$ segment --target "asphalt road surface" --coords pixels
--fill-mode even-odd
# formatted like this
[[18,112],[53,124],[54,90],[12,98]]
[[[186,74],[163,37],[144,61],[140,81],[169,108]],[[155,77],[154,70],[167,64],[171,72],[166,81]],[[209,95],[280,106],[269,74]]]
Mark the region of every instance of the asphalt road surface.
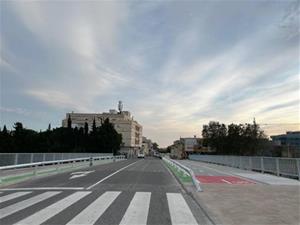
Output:
[[4,188],[0,189],[0,225],[11,224],[56,224],[128,224],[132,225],[153,224],[211,224],[211,222],[196,202],[183,190],[181,186],[163,163],[162,160],[150,158],[148,159],[132,160],[128,160],[96,166],[37,179],[30,180]]

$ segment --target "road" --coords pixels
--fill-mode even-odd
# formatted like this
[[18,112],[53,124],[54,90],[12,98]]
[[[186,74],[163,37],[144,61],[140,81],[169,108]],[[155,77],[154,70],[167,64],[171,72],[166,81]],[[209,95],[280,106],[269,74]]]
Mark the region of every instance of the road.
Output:
[[129,224],[133,225],[150,224],[211,224],[211,222],[198,204],[188,195],[163,163],[162,160],[150,158],[148,159],[132,160],[128,160],[96,166],[37,179],[30,180],[4,188],[0,189],[0,224],[96,224]]

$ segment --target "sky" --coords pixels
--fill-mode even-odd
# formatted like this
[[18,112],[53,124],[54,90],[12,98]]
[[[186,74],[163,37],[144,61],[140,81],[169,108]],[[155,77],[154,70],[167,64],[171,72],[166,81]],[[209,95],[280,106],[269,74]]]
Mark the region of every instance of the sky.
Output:
[[169,146],[175,139],[201,134],[202,126],[210,121],[219,121],[223,123],[251,123],[254,117],[268,135],[283,133],[287,130],[299,130],[300,83],[299,62],[299,1],[165,1],[0,1],[0,72],[1,78],[0,127],[6,126],[11,130],[15,121],[21,121],[25,127],[37,130],[45,130],[50,122],[53,127],[61,126],[61,121],[67,112],[102,112],[117,108],[118,101],[123,100],[124,110],[130,111],[134,117],[143,127],[143,135],[157,142],[162,147]]

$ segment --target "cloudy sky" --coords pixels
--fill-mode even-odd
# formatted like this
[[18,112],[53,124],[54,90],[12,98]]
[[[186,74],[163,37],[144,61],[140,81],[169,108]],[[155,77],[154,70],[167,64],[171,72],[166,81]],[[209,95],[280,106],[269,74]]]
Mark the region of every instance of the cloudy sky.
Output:
[[117,107],[118,99],[123,101],[125,110],[130,110],[135,119],[143,125],[144,135],[165,146],[181,136],[201,135],[202,124],[215,120],[225,123],[243,123],[250,122],[255,118],[269,134],[299,129],[300,80],[299,75],[299,1],[222,1],[111,1],[52,1],[36,2],[1,1],[0,65],[1,79],[1,127],[5,124],[11,129],[15,121],[22,121],[25,127],[45,130],[50,122],[53,127],[59,126],[66,112],[102,112]]

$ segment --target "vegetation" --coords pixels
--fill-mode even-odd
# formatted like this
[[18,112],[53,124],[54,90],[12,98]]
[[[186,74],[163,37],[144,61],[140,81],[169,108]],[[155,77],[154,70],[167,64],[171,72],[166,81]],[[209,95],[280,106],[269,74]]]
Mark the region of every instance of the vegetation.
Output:
[[245,155],[249,156],[265,154],[264,152],[269,146],[269,142],[264,132],[260,127],[254,120],[252,124],[231,124],[227,126],[218,122],[213,121],[208,124],[203,126],[202,134],[203,138],[203,145],[208,146],[216,150],[216,154]]
[[12,131],[8,131],[5,125],[0,133],[0,152],[75,152],[112,153],[117,154],[122,142],[122,135],[117,133],[117,132],[107,118],[100,127],[96,127],[96,123],[94,122],[90,133],[87,122],[83,128],[72,128],[72,122],[69,117],[67,128],[62,127],[51,130],[51,126],[50,123],[47,130],[38,132],[23,127],[22,123],[16,122]]

